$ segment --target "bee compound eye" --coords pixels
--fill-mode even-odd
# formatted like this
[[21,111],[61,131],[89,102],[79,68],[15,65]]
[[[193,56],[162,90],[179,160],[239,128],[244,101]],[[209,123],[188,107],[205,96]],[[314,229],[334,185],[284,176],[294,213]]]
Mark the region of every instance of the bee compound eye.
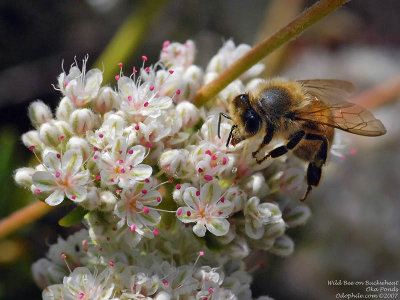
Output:
[[241,94],[240,96],[239,94],[239,99],[244,102],[247,102],[248,100],[247,95],[245,94]]

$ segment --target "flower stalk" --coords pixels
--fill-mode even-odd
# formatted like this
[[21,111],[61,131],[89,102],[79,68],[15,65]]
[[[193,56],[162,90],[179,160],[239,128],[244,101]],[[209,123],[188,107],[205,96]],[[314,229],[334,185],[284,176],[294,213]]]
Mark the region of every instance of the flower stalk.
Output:
[[351,0],[321,0],[302,13],[291,22],[255,46],[247,53],[228,68],[214,80],[199,90],[196,95],[194,102],[198,107],[202,106],[213,97],[223,90],[226,86],[248,70],[266,56],[281,46],[294,38],[321,19],[341,6]]

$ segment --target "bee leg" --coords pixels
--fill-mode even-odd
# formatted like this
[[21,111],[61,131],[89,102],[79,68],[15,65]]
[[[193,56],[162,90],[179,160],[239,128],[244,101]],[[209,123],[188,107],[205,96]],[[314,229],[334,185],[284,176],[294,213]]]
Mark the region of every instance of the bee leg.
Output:
[[256,163],[261,163],[264,159],[260,161],[255,157],[261,149],[266,145],[269,144],[272,139],[274,134],[274,131],[271,126],[269,130],[268,128],[266,134],[264,137],[262,142],[259,146],[257,150],[252,153],[253,158],[256,158],[256,161],[258,162]]
[[286,153],[296,147],[306,134],[305,135],[305,131],[302,130],[297,132],[292,135],[289,141],[286,145],[280,146],[272,150],[265,156],[262,159],[258,160],[257,158],[257,163],[261,163],[262,162],[269,157],[275,158],[280,156]]
[[307,169],[307,190],[301,201],[305,201],[309,195],[312,190],[312,186],[318,186],[321,178],[322,171],[322,167],[326,161],[328,149],[328,143],[327,139],[323,136],[315,134],[311,134],[307,133],[304,139],[311,140],[319,140],[322,142],[320,147],[314,158],[314,161],[310,162]]

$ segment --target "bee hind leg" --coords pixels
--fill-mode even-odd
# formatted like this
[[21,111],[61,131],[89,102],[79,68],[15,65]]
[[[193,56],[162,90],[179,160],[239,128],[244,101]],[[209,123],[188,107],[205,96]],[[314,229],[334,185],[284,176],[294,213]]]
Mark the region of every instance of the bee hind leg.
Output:
[[309,163],[307,170],[307,184],[308,184],[306,192],[301,201],[305,201],[309,195],[312,190],[312,186],[318,186],[321,178],[322,171],[322,167],[326,161],[328,149],[328,142],[326,138],[322,135],[312,134],[309,133],[305,135],[305,140],[320,140],[322,143],[312,162]]

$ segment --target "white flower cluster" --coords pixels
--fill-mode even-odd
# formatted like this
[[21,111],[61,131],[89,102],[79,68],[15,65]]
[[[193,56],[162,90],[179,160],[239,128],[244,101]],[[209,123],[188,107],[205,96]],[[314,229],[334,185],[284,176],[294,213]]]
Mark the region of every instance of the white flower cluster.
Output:
[[[49,258],[38,261],[33,268],[36,279],[43,288],[47,286],[42,296],[47,299],[251,299],[249,287],[251,278],[241,260],[254,249],[266,250],[279,255],[288,255],[293,251],[294,243],[285,233],[287,228],[306,223],[310,215],[310,209],[289,194],[303,186],[304,171],[292,156],[266,160],[258,165],[252,155],[259,143],[253,139],[243,141],[235,147],[225,145],[232,125],[226,120],[218,124],[219,113],[227,111],[229,100],[237,94],[251,88],[261,80],[254,77],[262,71],[263,65],[256,65],[218,94],[213,105],[198,108],[192,102],[197,91],[251,48],[247,45],[236,46],[229,40],[211,60],[205,71],[194,64],[195,46],[191,40],[183,44],[167,42],[163,46],[159,62],[149,66],[144,55],[142,68],[133,68],[130,76],[125,76],[122,71],[116,76],[117,87],[102,86],[102,72],[97,69],[86,71],[86,57],[80,70],[77,63],[58,77],[58,89],[63,96],[54,116],[48,106],[38,100],[29,106],[29,116],[35,129],[22,135],[22,142],[35,153],[40,163],[35,167],[18,169],[15,174],[15,182],[29,189],[49,205],[74,202],[87,211],[85,218],[88,229],[50,248]],[[194,264],[194,253],[208,252],[219,249],[219,254],[212,253],[213,259],[202,257],[198,263],[205,263],[199,267]],[[73,270],[68,271],[64,265],[62,253]],[[221,139],[217,134],[219,124]]]

